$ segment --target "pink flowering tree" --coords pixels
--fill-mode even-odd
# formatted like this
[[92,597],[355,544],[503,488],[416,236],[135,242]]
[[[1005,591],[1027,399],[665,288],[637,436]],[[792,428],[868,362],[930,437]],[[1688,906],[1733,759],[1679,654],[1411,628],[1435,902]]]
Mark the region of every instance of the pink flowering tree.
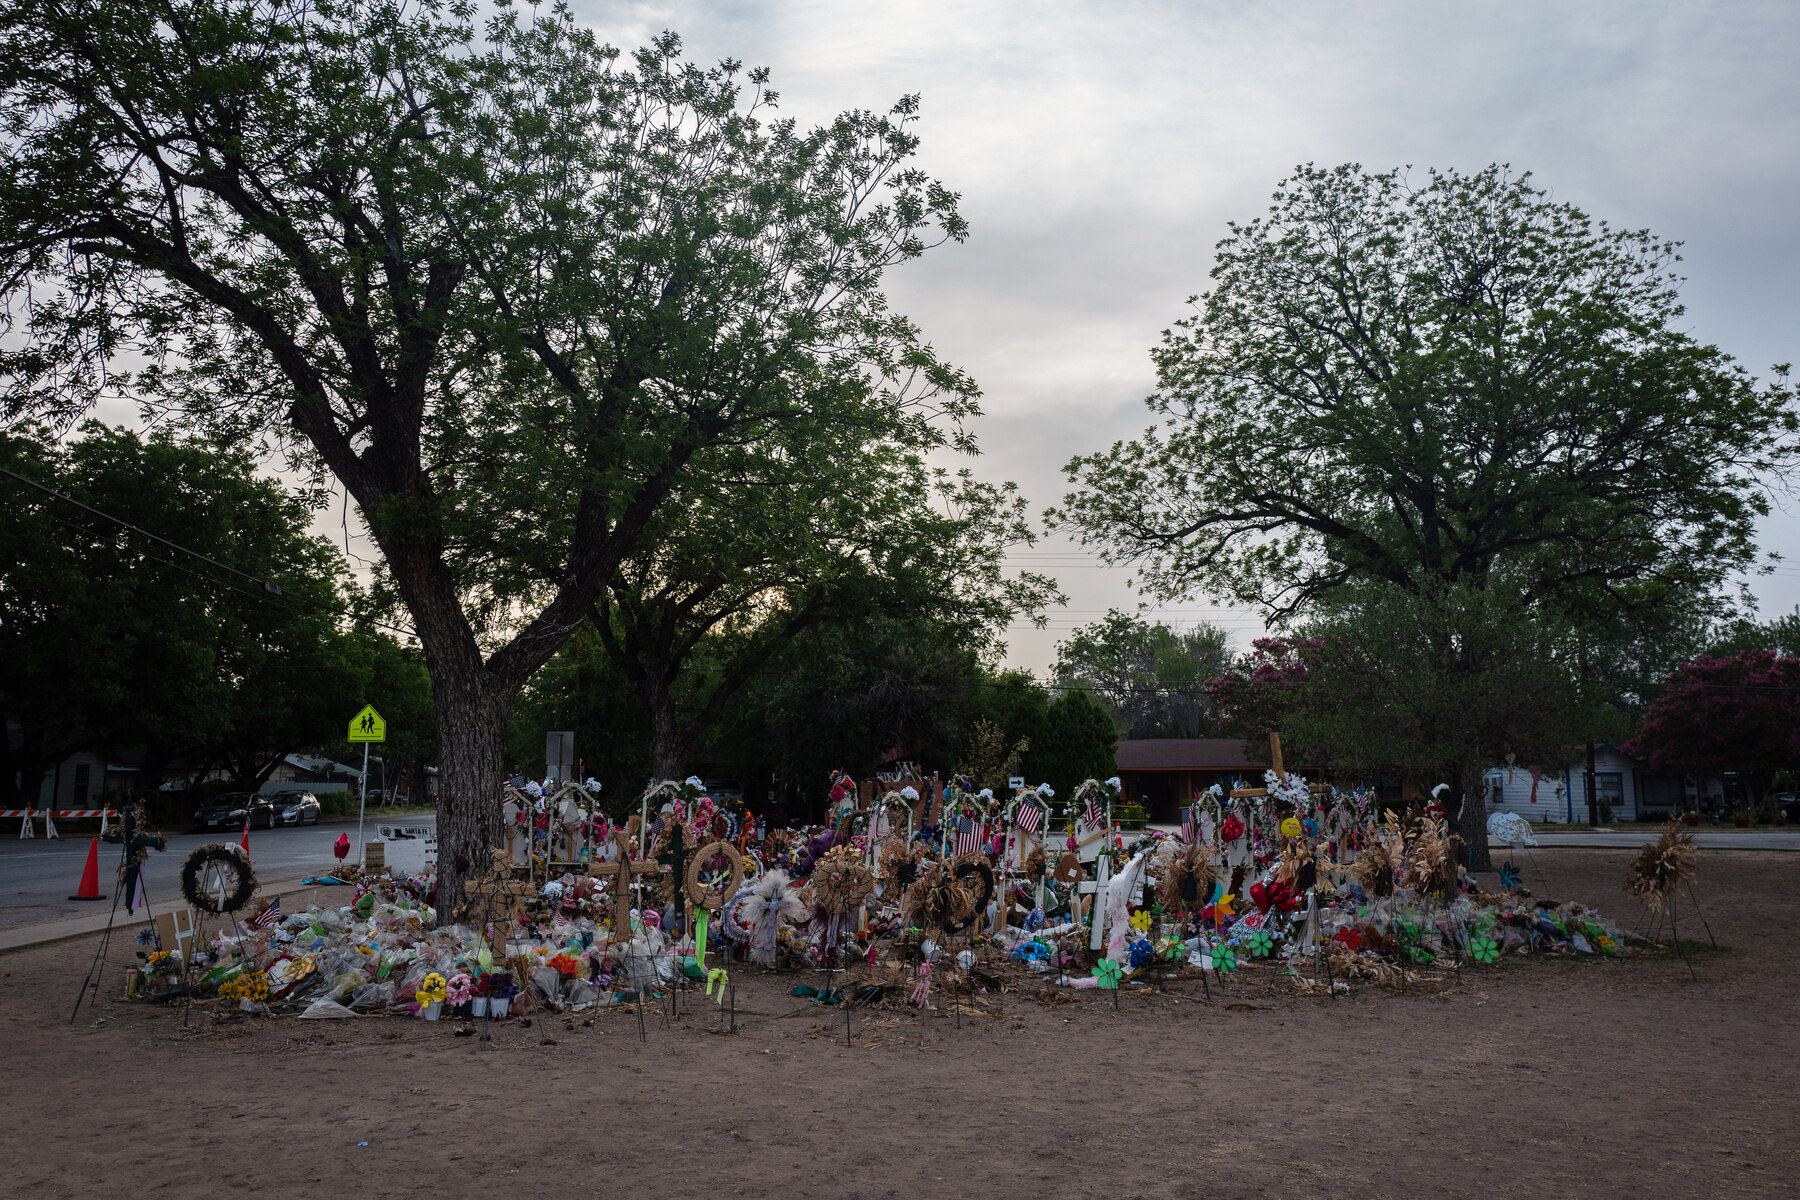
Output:
[[1661,695],[1650,707],[1639,733],[1622,747],[1627,753],[1645,760],[1659,771],[1710,773],[1734,772],[1744,785],[1747,802],[1754,808],[1766,798],[1777,774],[1800,765],[1800,659],[1763,649],[1748,649],[1726,656],[1703,656],[1674,670]]

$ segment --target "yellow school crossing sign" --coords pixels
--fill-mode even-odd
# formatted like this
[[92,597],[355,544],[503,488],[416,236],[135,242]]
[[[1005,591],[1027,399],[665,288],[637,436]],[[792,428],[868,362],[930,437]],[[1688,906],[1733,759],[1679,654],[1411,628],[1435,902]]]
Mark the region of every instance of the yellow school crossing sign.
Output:
[[385,742],[385,721],[371,705],[367,705],[350,721],[347,741],[354,743]]

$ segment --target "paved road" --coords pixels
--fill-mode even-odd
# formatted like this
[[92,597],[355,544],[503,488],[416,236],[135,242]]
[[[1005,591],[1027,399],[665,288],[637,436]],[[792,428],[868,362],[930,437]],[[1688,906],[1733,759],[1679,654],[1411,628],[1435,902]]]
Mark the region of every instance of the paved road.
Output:
[[[100,844],[100,887],[108,902],[71,902],[65,898],[76,892],[92,835],[71,836],[60,842],[41,839],[26,841],[0,837],[0,930],[108,909],[121,849]],[[313,872],[326,873],[336,862],[331,846],[341,831],[348,831],[352,843],[351,858],[355,859],[356,822],[339,820],[308,827],[252,830],[249,838],[257,875],[265,880],[290,878]],[[169,834],[167,853],[151,853],[146,863],[146,893],[153,902],[164,903],[175,895],[180,865],[194,848],[213,842],[235,842],[239,834],[216,832],[204,834]],[[436,815],[428,812],[404,817],[369,818],[366,835],[373,839],[377,823],[431,823]]]
[[[1715,849],[1800,850],[1800,829],[1765,829],[1731,830],[1700,827],[1694,830],[1698,847]],[[1573,832],[1538,832],[1533,835],[1541,846],[1634,848],[1657,837],[1656,831],[1648,828],[1629,830],[1596,830]]]

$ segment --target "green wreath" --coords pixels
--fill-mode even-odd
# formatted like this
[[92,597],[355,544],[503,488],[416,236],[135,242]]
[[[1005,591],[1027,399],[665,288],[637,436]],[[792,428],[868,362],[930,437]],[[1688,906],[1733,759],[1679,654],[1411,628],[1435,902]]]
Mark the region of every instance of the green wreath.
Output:
[[[217,915],[233,913],[246,906],[257,889],[257,882],[251,863],[237,848],[219,843],[212,843],[200,847],[191,853],[182,866],[180,885],[183,896],[190,905],[198,910]],[[209,864],[214,865],[230,883],[229,890],[221,894],[210,894],[201,887],[201,875]]]

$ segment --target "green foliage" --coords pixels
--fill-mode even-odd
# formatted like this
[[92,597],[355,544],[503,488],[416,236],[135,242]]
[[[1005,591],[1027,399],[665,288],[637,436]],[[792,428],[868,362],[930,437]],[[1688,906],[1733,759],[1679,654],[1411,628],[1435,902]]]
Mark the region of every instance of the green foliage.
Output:
[[[365,697],[380,697],[394,737],[431,736],[429,696],[415,657],[382,633],[344,625],[353,592],[341,557],[328,542],[307,533],[310,508],[258,473],[249,456],[159,432],[149,437],[93,424],[66,443],[28,425],[0,436],[0,464],[136,526],[135,531],[7,478],[2,485],[12,514],[0,532],[0,555],[8,564],[0,597],[0,691],[8,719],[20,723],[25,741],[13,771],[29,775],[27,790],[45,765],[82,744],[147,751],[145,786],[153,788],[171,759],[228,766],[240,785],[260,782],[283,753],[333,747]],[[405,674],[409,661],[413,702],[409,709],[386,681]],[[155,533],[223,564],[216,568],[153,539]]]
[[1029,740],[1024,738],[1009,742],[1004,731],[985,717],[977,717],[971,726],[964,755],[957,765],[957,772],[967,776],[977,789],[993,789],[997,794],[1003,792],[1015,766],[1030,748]]
[[1112,609],[1102,621],[1079,627],[1060,644],[1052,678],[1060,686],[1088,689],[1109,708],[1121,736],[1135,738],[1213,736],[1218,714],[1206,691],[1207,682],[1221,673],[1229,659],[1229,636],[1222,629],[1203,623],[1181,630]]
[[1706,604],[1732,572],[1752,564],[1755,519],[1769,510],[1756,476],[1790,469],[1799,422],[1784,371],[1762,388],[1717,348],[1697,343],[1681,330],[1674,247],[1643,232],[1614,231],[1496,166],[1471,175],[1433,172],[1417,187],[1401,174],[1306,167],[1279,186],[1270,215],[1238,226],[1218,245],[1211,292],[1163,338],[1151,407],[1168,425],[1068,465],[1078,489],[1053,518],[1071,525],[1110,562],[1142,561],[1142,580],[1157,597],[1184,596],[1196,587],[1282,613],[1296,611],[1359,579],[1377,578],[1407,590],[1468,583],[1481,588],[1503,568],[1535,605],[1603,586],[1643,590],[1642,603]]
[[405,606],[427,655],[438,706],[444,791],[439,911],[448,914],[500,831],[490,789],[504,758],[504,721],[519,690],[579,627],[667,504],[697,503],[708,489],[754,504],[755,482],[834,465],[809,453],[851,428],[917,456],[968,442],[978,392],[881,294],[882,273],[968,231],[953,193],[915,167],[917,98],[904,96],[886,112],[850,111],[812,130],[776,116],[766,71],[688,63],[673,33],[626,57],[578,24],[569,8],[479,10],[471,4],[186,0],[148,8],[0,0],[0,111],[9,152],[0,160],[0,265],[13,335],[0,350],[0,405],[67,418],[110,388],[185,426],[287,452],[298,467],[334,476],[356,502],[383,556],[380,598]]
[[1104,707],[1085,692],[1070,690],[1049,705],[1046,713],[1044,738],[1027,757],[1031,780],[1049,782],[1060,800],[1068,801],[1081,782],[1090,778],[1106,780],[1116,772],[1114,749],[1118,737],[1112,716]]
[[1706,647],[1706,653],[1716,657],[1727,657],[1745,650],[1768,650],[1789,658],[1800,657],[1800,606],[1794,611],[1765,622],[1759,622],[1746,616],[1739,616],[1722,624],[1713,634]]
[[1227,729],[1245,736],[1247,749],[1266,755],[1266,733],[1280,731],[1288,760],[1317,763],[1334,777],[1399,775],[1426,789],[1442,781],[1472,787],[1479,769],[1513,756],[1521,763],[1561,763],[1598,717],[1581,699],[1576,672],[1574,634],[1534,619],[1515,594],[1465,587],[1422,596],[1376,582],[1343,592],[1292,641],[1263,641],[1231,670],[1215,691],[1226,710]]
[[[1156,350],[1159,389],[1147,400],[1161,426],[1067,465],[1076,488],[1050,516],[1114,563],[1138,563],[1144,590],[1162,600],[1204,592],[1264,607],[1277,622],[1315,616],[1332,669],[1306,689],[1331,701],[1308,710],[1307,737],[1337,761],[1400,764],[1410,771],[1453,770],[1467,789],[1484,755],[1583,740],[1602,728],[1594,705],[1610,701],[1622,732],[1689,637],[1731,608],[1725,584],[1755,562],[1754,522],[1770,510],[1763,487],[1793,470],[1800,420],[1785,366],[1767,386],[1682,329],[1675,247],[1643,231],[1616,231],[1496,165],[1470,175],[1432,171],[1417,186],[1402,173],[1304,166],[1279,186],[1269,215],[1238,225],[1218,245],[1211,289]],[[1471,805],[1460,829],[1481,854],[1486,831]]]
[[706,741],[731,697],[797,633],[820,623],[864,621],[878,615],[938,623],[984,656],[997,651],[999,631],[1021,611],[1037,616],[1056,591],[1051,581],[1028,573],[1009,580],[1001,571],[1005,549],[1035,539],[1013,487],[981,484],[968,473],[927,472],[916,457],[862,429],[844,429],[835,448],[815,445],[808,453],[839,464],[827,473],[789,461],[772,461],[752,486],[756,501],[745,503],[742,481],[728,492],[705,487],[691,502],[688,488],[649,525],[647,546],[622,566],[593,616],[600,643],[643,700],[651,726],[653,775],[679,777],[693,747]]

